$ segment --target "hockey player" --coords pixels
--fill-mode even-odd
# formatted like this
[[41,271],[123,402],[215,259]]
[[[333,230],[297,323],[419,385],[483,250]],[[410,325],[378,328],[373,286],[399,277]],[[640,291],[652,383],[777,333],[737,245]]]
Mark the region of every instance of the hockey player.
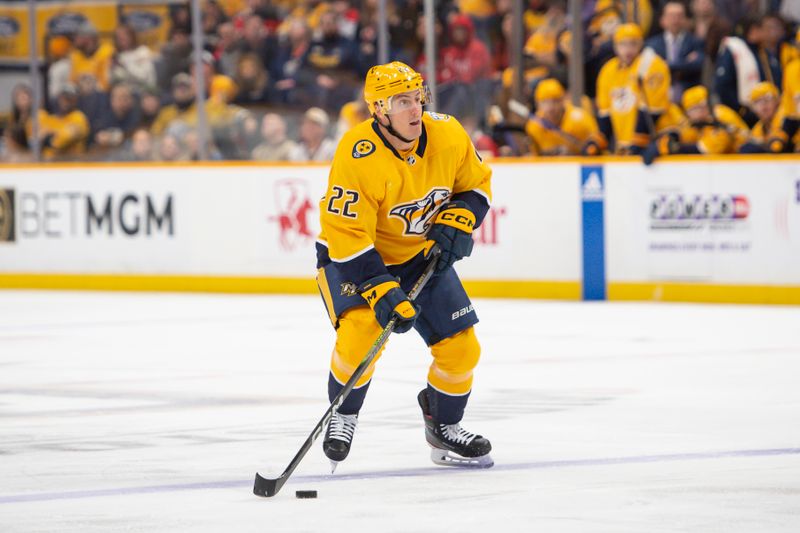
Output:
[[[433,359],[427,378],[427,386],[418,395],[434,463],[464,466],[492,466],[490,441],[465,430],[460,424],[471,390],[473,372],[481,352],[473,327],[479,320],[452,264],[472,253],[472,233],[489,211],[491,170],[477,154],[464,128],[451,116],[422,111],[430,96],[421,75],[398,61],[372,67],[366,75],[364,96],[372,117],[354,127],[341,138],[332,163],[327,191],[320,204],[321,231],[317,243],[318,286],[337,336],[330,363],[328,392],[331,402],[342,389],[391,317],[397,320],[394,332],[402,333],[414,328],[430,348]],[[349,454],[358,419],[374,370],[374,362],[330,419],[322,447],[334,467]],[[412,303],[406,293],[424,270],[434,243],[441,249],[436,273]]]
[[594,118],[580,107],[576,107],[565,101],[565,92],[563,86],[556,80],[551,78],[540,81],[535,90],[534,97],[537,109],[535,114],[526,123],[526,132],[530,138],[531,152],[535,155],[599,155],[605,147]]
[[614,35],[614,47],[616,55],[602,67],[597,80],[597,97],[598,119],[600,130],[610,141],[613,137],[614,152],[620,154],[641,153],[655,133],[655,125],[662,114],[667,110],[669,103],[670,73],[668,65],[649,48],[642,51],[643,39],[642,30],[635,24],[628,23],[618,27]]
[[649,165],[659,156],[671,154],[714,154],[737,153],[740,146],[746,142],[749,136],[749,130],[743,119],[732,109],[721,104],[710,107],[708,89],[699,85],[686,90],[682,97],[682,105],[686,113],[686,119],[679,127],[677,132],[667,131],[652,142],[642,154],[644,162]]
[[751,129],[749,141],[740,148],[741,153],[780,153],[792,151],[792,140],[798,130],[798,120],[786,116],[780,108],[780,95],[777,87],[769,82],[761,82],[753,87],[750,96],[750,106],[759,120]]

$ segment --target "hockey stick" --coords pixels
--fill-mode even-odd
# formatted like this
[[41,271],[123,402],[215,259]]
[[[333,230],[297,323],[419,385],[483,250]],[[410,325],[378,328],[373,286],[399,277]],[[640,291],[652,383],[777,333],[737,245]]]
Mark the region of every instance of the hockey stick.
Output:
[[[333,401],[302,446],[281,475],[274,479],[263,478],[257,471],[255,478],[253,491],[256,496],[271,497],[277,494],[307,453],[326,425],[330,420],[335,409],[339,407],[350,393],[387,341],[396,324],[396,318],[392,318],[385,327],[343,388],[336,396]],[[432,276],[439,257],[439,247],[435,245],[431,250],[432,258],[408,294],[410,300],[414,300]]]

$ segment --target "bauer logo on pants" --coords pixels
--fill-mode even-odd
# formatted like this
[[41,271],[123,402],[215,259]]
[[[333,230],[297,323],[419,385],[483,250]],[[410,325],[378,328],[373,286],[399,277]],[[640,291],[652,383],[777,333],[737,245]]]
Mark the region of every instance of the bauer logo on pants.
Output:
[[14,242],[16,237],[15,232],[15,214],[14,193],[14,189],[0,189],[0,242]]

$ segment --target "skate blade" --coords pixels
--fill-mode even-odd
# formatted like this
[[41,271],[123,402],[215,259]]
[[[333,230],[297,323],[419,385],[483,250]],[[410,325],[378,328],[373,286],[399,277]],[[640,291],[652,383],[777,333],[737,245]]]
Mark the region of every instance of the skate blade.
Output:
[[489,454],[477,457],[463,457],[450,451],[437,448],[432,448],[431,453],[431,459],[436,465],[469,468],[489,468],[493,466],[494,462]]
[[337,467],[339,463],[338,461],[329,460],[330,462],[331,470],[331,474],[334,474]]

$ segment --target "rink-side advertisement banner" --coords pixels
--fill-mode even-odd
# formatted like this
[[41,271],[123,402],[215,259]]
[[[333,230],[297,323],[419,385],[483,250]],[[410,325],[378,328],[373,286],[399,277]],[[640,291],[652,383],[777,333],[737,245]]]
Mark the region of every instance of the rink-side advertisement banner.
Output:
[[[542,297],[566,299],[647,299],[800,303],[800,164],[796,158],[771,161],[743,159],[707,162],[665,161],[649,167],[633,162],[494,162],[492,209],[474,235],[476,246],[471,257],[455,266],[474,296]],[[5,167],[0,175],[0,287],[105,288],[263,292],[315,292],[315,240],[319,230],[319,200],[326,190],[327,166],[260,165],[248,163],[168,166],[128,165]]]
[[[7,281],[13,276],[169,276],[169,280],[146,287],[163,288],[188,283],[177,276],[230,278],[221,286],[271,290],[314,291],[315,261],[314,243],[319,230],[319,201],[326,189],[328,169],[324,166],[300,166],[216,165],[189,167],[122,166],[9,168],[0,177],[0,276]],[[475,234],[476,247],[472,257],[457,266],[463,278],[472,281],[475,293],[489,295],[505,290],[507,295],[578,299],[580,274],[578,246],[563,246],[579,239],[578,188],[573,165],[499,165],[495,171],[493,207]],[[187,287],[214,289],[216,281],[211,279],[208,286],[197,280]]]
[[695,164],[665,163],[643,169],[633,165],[606,164],[608,229],[609,283],[651,282],[715,284],[725,286],[800,286],[800,168],[797,162],[742,161],[737,163],[719,162]]

